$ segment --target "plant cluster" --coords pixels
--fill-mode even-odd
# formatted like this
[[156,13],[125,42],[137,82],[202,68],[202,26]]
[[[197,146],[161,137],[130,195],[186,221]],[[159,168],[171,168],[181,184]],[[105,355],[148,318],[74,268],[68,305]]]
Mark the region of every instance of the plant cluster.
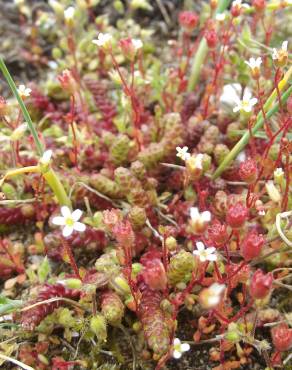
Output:
[[[260,367],[268,370],[282,368],[291,360],[292,336],[292,259],[292,194],[291,189],[292,167],[292,70],[287,31],[282,24],[291,10],[291,0],[253,0],[248,4],[241,1],[215,0],[201,4],[200,13],[189,4],[177,14],[175,38],[167,40],[152,23],[150,27],[142,26],[141,14],[151,14],[154,5],[148,0],[114,1],[109,7],[117,19],[99,13],[99,0],[58,1],[49,0],[49,6],[33,11],[25,1],[17,2],[19,17],[29,45],[23,57],[42,71],[37,81],[15,83],[4,61],[0,57],[0,69],[14,97],[6,89],[0,97],[1,198],[0,203],[0,278],[2,290],[0,297],[0,364],[26,369],[166,369],[169,363],[178,369],[186,369],[179,358],[188,358],[193,369],[200,365],[192,353],[203,344],[209,350],[205,369],[222,370]],[[166,27],[172,28],[174,22],[163,1],[157,1]]]

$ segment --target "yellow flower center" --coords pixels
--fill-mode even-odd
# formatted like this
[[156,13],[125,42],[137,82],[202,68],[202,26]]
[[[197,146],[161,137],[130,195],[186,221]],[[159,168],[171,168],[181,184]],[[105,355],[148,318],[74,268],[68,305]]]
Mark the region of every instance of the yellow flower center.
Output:
[[67,217],[65,221],[66,225],[67,226],[72,227],[74,225],[74,221],[70,216],[68,219]]

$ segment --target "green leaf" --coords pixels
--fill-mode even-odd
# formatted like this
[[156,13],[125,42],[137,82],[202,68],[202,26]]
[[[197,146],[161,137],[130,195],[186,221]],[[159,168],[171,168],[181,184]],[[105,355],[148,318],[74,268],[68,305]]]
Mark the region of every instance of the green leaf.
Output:
[[45,282],[51,270],[49,262],[47,256],[43,259],[43,260],[41,264],[38,269],[38,277],[40,282],[43,283]]
[[23,305],[21,300],[12,300],[2,295],[0,295],[0,315],[6,314],[14,311]]

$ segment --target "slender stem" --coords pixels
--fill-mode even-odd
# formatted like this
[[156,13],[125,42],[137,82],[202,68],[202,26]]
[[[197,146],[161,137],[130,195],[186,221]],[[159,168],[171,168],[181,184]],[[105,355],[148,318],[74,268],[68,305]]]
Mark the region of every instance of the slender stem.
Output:
[[16,86],[5,64],[4,60],[0,56],[0,68],[9,86],[18,102],[26,122],[34,139],[35,143],[38,153],[40,156],[43,154],[44,150],[43,146],[39,139],[38,134],[29,114],[29,113],[22,99],[19,94]]
[[[198,82],[202,66],[204,65],[204,61],[208,53],[209,49],[205,38],[203,37],[200,43],[198,48],[194,59],[192,65],[190,79],[189,77],[188,90],[189,92],[193,91],[196,86]],[[219,0],[217,9],[215,15],[224,11],[229,5],[231,0]]]
[[[220,176],[221,174],[230,163],[243,149],[248,143],[250,139],[251,135],[248,129],[238,142],[213,174],[212,179],[214,180]],[[257,120],[254,126],[251,131],[253,136],[263,125],[265,120],[264,120],[263,116],[261,111],[258,115]],[[279,103],[276,103],[266,114],[266,118],[269,118],[276,113],[279,109]],[[292,92],[292,85],[282,96],[282,103],[286,102]],[[272,102],[270,98],[273,94],[272,94],[264,106],[265,109],[270,106]]]
[[[18,102],[23,115],[27,123],[31,133],[34,139],[37,151],[39,156],[42,156],[44,152],[44,148],[40,140],[36,129],[32,121],[28,111],[22,99],[19,94],[16,86],[5,64],[4,60],[0,56],[0,69],[2,72],[14,95]],[[49,169],[47,172],[43,173],[43,177],[44,177],[56,196],[60,205],[66,205],[71,207],[71,202],[67,195],[65,190],[60,180],[57,175],[53,170],[54,169]],[[24,168],[33,170],[25,172],[40,172],[39,166],[32,166]],[[20,168],[13,171],[11,171],[11,175],[16,175],[18,170],[20,174],[21,173],[25,173],[24,169]],[[6,174],[0,183],[2,183],[7,176]]]

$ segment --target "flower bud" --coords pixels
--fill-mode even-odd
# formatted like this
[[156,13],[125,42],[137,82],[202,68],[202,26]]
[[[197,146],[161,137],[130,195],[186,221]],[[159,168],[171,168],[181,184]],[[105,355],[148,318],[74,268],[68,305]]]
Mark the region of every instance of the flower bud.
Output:
[[283,324],[278,325],[271,330],[272,338],[273,343],[277,351],[284,352],[284,351],[288,351],[292,346],[292,329],[290,329],[286,323],[281,323]]
[[251,158],[248,158],[248,159],[244,161],[240,164],[239,173],[241,180],[246,182],[249,184],[251,184],[255,182],[257,178],[258,174],[257,164],[256,161]]
[[241,254],[246,261],[249,261],[259,256],[260,254],[265,241],[264,237],[260,234],[255,233],[257,232],[253,232],[249,234],[248,234],[243,241],[241,247]]
[[239,202],[234,205],[228,208],[227,211],[226,220],[229,225],[233,228],[235,229],[239,228],[243,226],[248,216],[248,209],[241,203]]
[[207,43],[207,44],[210,49],[214,49],[217,46],[218,42],[218,37],[216,31],[214,29],[210,29],[205,32],[205,36]]
[[124,306],[120,298],[117,294],[117,293],[111,291],[107,291],[101,294],[101,311],[107,322],[114,326],[120,324],[122,319],[124,315]]
[[176,249],[177,247],[177,242],[175,238],[171,236],[170,236],[166,238],[165,243],[166,246],[168,250],[172,251]]
[[66,69],[58,76],[59,83],[60,82],[63,89],[69,93],[72,94],[76,91],[76,83],[74,78],[70,70]]
[[129,37],[130,38],[122,39],[119,41],[119,45],[125,57],[132,61],[134,60],[137,53],[139,49],[143,48],[143,44],[141,40],[137,39],[133,39]]
[[9,112],[9,107],[4,97],[0,96],[0,116],[4,116],[8,114]]
[[266,274],[264,274],[262,270],[258,269],[253,275],[251,280],[250,287],[250,292],[251,296],[255,299],[262,299],[266,297],[269,293],[271,291],[273,280],[273,276],[271,272]]
[[179,23],[187,33],[191,33],[194,30],[198,23],[199,19],[198,15],[194,12],[190,11],[182,11],[179,15]]
[[252,2],[252,6],[255,7],[256,10],[260,12],[264,10],[266,6],[266,1],[264,0],[253,0]]

